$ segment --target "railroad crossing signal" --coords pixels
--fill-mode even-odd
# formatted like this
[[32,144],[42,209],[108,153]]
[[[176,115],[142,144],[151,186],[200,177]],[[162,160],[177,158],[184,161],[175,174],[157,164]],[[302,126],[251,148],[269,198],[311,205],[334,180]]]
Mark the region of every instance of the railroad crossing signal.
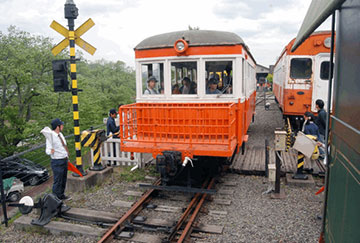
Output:
[[86,21],[79,27],[74,31],[70,31],[54,20],[51,24],[50,27],[66,38],[61,41],[61,42],[54,47],[52,48],[52,52],[55,57],[58,54],[69,45],[69,42],[70,38],[75,39],[75,44],[76,44],[87,52],[92,55],[95,53],[96,49],[95,47],[83,40],[80,36],[87,32],[91,27],[95,25],[95,24],[90,17],[87,21]]

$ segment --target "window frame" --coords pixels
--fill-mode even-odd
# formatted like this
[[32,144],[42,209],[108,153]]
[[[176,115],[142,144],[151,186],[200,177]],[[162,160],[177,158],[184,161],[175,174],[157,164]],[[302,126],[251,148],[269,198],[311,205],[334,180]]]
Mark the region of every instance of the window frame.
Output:
[[[294,57],[290,59],[289,72],[289,77],[294,80],[304,80],[311,79],[311,78],[313,74],[313,65],[314,63],[311,57]],[[293,74],[292,72],[293,68],[292,70],[292,65],[293,61],[298,60],[304,60],[306,59],[310,60],[311,63],[310,68],[311,73],[307,76],[301,77],[293,77],[292,74]]]
[[[163,60],[148,60],[143,62],[139,62],[139,70],[140,70],[138,75],[140,82],[139,81],[140,93],[140,97],[144,98],[144,97],[148,98],[149,97],[164,97],[165,95],[165,90],[166,70],[166,60],[162,59]],[[143,65],[148,65],[151,64],[163,64],[163,71],[164,89],[164,94],[158,93],[160,94],[144,94],[145,91],[144,86],[142,72],[143,74],[142,69]],[[161,80],[158,80],[159,84],[159,88],[161,84]]]
[[[187,59],[168,59],[168,68],[170,84],[170,92],[169,90],[170,97],[174,98],[185,97],[199,97],[199,88],[198,90],[199,84],[199,75],[200,59],[198,58],[191,58]],[[195,94],[172,94],[172,63],[183,63],[186,62],[195,62],[196,64],[196,75],[197,93]]]
[[[202,60],[203,66],[202,64],[203,71],[203,75],[202,86],[203,86],[201,90],[203,91],[202,96],[203,97],[208,97],[212,98],[218,96],[229,98],[234,97],[235,89],[237,85],[234,81],[236,73],[236,67],[235,69],[236,61],[236,57],[212,57],[214,58],[208,57],[202,58]],[[217,94],[206,94],[206,74],[207,76],[206,67],[206,62],[231,62],[232,64],[232,78],[233,82],[232,87],[232,93],[230,94],[225,93]]]

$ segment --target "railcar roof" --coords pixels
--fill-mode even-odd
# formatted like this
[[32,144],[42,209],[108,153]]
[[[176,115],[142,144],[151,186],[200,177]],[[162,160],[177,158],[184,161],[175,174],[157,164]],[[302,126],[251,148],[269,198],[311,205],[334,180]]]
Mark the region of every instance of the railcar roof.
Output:
[[237,35],[235,33],[222,31],[204,30],[186,30],[184,31],[180,31],[167,33],[153,36],[146,39],[139,43],[134,49],[137,50],[147,49],[162,48],[173,47],[176,40],[180,39],[184,39],[188,42],[189,46],[219,45],[245,45],[244,41]]

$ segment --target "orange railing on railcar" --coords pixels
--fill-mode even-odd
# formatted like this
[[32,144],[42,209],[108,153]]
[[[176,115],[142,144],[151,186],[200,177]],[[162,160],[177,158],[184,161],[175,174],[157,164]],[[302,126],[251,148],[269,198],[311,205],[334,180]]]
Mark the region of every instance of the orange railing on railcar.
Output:
[[121,150],[131,152],[152,153],[154,157],[163,151],[170,150],[181,151],[184,156],[194,157],[194,155],[203,156],[218,156],[227,157],[232,155],[235,150],[237,145],[236,130],[236,103],[137,103],[135,104],[125,105],[120,107],[120,128]]

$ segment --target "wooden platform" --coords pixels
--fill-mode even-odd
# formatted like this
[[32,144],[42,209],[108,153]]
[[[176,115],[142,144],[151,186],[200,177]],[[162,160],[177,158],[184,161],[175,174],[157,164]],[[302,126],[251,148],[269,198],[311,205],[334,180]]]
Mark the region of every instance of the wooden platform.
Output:
[[[236,173],[250,175],[265,175],[265,146],[256,146],[252,147],[247,147],[245,151],[244,155],[238,154],[229,169]],[[295,149],[291,149],[287,152],[282,152],[282,156],[283,162],[281,166],[281,171],[285,173],[294,173],[297,169],[297,153]],[[317,175],[322,175],[325,171],[325,167],[320,161],[318,162],[307,159],[306,158],[304,167],[306,171],[307,170],[313,169],[312,174]],[[269,153],[269,163],[275,163],[275,151],[270,148]]]

